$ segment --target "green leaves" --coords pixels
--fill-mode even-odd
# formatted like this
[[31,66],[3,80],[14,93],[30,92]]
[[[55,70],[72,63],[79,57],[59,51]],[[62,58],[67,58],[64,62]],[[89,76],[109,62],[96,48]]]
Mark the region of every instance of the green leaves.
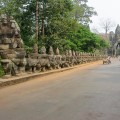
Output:
[[72,50],[76,50],[76,47],[78,51],[93,52],[97,49],[100,50],[104,48],[108,47],[108,45],[105,40],[103,40],[100,36],[93,33],[87,28],[82,25],[77,25],[79,26],[79,30],[78,28],[75,32],[73,32],[70,34],[69,35],[68,39],[76,45],[76,46],[74,49],[72,46]]
[[87,4],[87,0],[73,0],[74,8],[72,12],[71,13],[72,18],[76,19],[78,22],[78,23],[82,23],[84,25],[88,26],[90,22],[92,22],[90,18],[91,17],[94,15],[97,15],[96,10],[95,12],[93,7],[89,7]]
[[[89,26],[89,22],[91,22],[90,17],[94,15],[96,15],[96,13],[93,8],[88,6],[87,4],[87,0],[38,0],[39,7],[38,18],[39,16],[38,22],[39,20],[38,28],[39,26],[39,36],[38,40],[39,48],[43,45],[45,45],[48,49],[50,45],[51,47],[52,45],[55,50],[58,46],[61,51],[68,49],[80,51],[93,52],[97,49],[100,50],[108,46],[108,45],[102,38],[97,35],[92,33],[86,26]],[[36,0],[1,0],[0,3],[0,9],[1,13],[6,13],[13,16],[18,23],[21,29],[21,34],[22,38],[24,41],[26,46],[25,48],[30,52],[32,47],[36,40],[35,37],[36,9]]]

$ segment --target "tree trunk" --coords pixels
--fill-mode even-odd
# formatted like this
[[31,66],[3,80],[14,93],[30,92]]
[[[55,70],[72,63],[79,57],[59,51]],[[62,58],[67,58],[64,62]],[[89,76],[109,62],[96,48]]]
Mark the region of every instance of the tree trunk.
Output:
[[39,24],[38,20],[39,16],[39,4],[38,0],[36,0],[36,27],[35,40],[36,40],[34,46],[34,52],[38,53],[38,42],[39,28]]
[[105,36],[107,40],[108,38],[108,33],[107,26],[105,30]]
[[42,19],[42,35],[44,38],[44,19]]
[[44,14],[45,10],[44,12],[45,8],[44,0],[43,1],[43,12],[42,25],[42,34],[43,38],[45,33],[43,32],[45,32],[44,29],[44,21],[45,17],[44,19]]
[[38,39],[39,29],[39,22],[38,21],[39,15],[38,10],[39,12],[38,8],[39,10],[39,4],[38,0],[36,0],[36,43],[38,43]]

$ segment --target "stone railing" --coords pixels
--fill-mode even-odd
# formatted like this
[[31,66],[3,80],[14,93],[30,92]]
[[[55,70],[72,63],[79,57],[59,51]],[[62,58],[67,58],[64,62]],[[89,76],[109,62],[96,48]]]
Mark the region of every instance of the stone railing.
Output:
[[14,19],[5,15],[1,15],[0,18],[0,50],[1,64],[5,73],[5,75],[13,76],[20,73],[29,72],[44,71],[48,70],[64,68],[64,67],[68,67],[84,63],[100,60],[107,57],[104,55],[99,55],[91,53],[87,53],[75,51],[67,50],[66,49],[65,54],[60,55],[58,47],[55,52],[55,54],[52,47],[50,47],[49,52],[49,54],[46,54],[46,48],[44,47],[41,48],[41,54],[38,54],[36,48],[34,48],[32,53],[28,54],[26,52],[23,46],[23,42],[20,35],[20,29],[18,25]]

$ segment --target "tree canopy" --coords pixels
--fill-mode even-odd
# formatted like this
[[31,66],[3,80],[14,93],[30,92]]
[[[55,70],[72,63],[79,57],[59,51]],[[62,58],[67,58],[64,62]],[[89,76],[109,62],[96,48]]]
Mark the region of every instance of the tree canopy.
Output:
[[35,44],[36,24],[36,1],[38,1],[38,43],[39,47],[43,46],[43,44],[46,48],[50,48],[48,47],[52,45],[55,50],[58,46],[62,52],[63,51],[67,49],[70,49],[80,51],[93,52],[97,49],[100,50],[108,46],[108,45],[105,40],[99,36],[91,32],[89,28],[89,24],[91,21],[90,17],[91,18],[92,16],[97,14],[94,10],[94,8],[87,5],[87,0],[18,0],[1,0],[0,3],[0,14],[4,14],[5,13],[9,15],[12,15],[18,23],[21,29],[21,33],[22,39],[23,39],[26,46],[31,47]]

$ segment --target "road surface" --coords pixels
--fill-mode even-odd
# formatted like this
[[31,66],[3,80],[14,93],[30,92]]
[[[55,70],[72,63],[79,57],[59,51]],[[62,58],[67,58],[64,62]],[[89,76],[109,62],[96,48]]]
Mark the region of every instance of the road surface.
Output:
[[120,120],[120,61],[114,59],[110,65],[89,65],[85,67],[77,68],[73,70],[57,73],[40,78],[30,81],[16,85],[0,89],[0,120]]

